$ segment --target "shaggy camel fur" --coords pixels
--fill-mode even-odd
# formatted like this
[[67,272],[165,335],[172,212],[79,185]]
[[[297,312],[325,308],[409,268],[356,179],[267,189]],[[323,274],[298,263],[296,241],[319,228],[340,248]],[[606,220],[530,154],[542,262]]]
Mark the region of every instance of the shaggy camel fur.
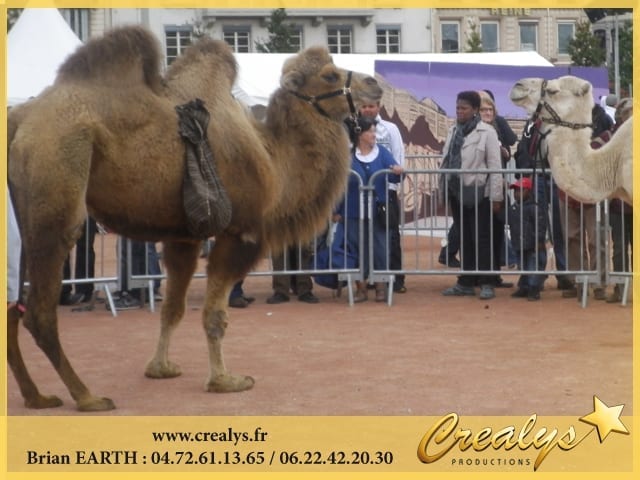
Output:
[[[208,259],[206,296],[203,311],[203,324],[208,344],[210,371],[204,389],[213,392],[241,391],[253,387],[253,378],[229,373],[223,362],[222,341],[227,325],[227,298],[233,283],[244,277],[269,248],[309,239],[325,225],[334,204],[344,190],[349,169],[349,143],[343,123],[362,103],[380,99],[382,92],[374,78],[335,67],[325,48],[311,48],[288,60],[282,69],[281,86],[272,96],[264,124],[258,124],[230,94],[238,68],[227,43],[203,38],[170,66],[164,78],[159,75],[159,46],[151,34],[140,27],[126,27],[112,32],[79,48],[61,67],[55,83],[36,98],[11,110],[9,117],[9,178],[19,219],[30,287],[24,324],[60,375],[80,410],[95,411],[115,408],[111,399],[93,396],[72,368],[59,341],[56,310],[61,285],[63,260],[74,244],[87,213],[112,230],[131,238],[163,242],[163,258],[167,274],[166,293],[161,312],[161,329],[157,348],[144,373],[149,377],[166,378],[180,375],[180,368],[168,359],[169,339],[184,313],[186,291],[196,267],[201,240],[188,237],[181,200],[185,147],[178,133],[178,120],[174,107],[200,97],[211,114],[208,135],[220,177],[232,202],[232,223],[218,236]],[[59,397],[41,395],[27,372],[18,344],[18,318],[14,314],[8,324],[8,359],[27,405],[36,409],[61,405]]]
[[519,80],[511,89],[510,98],[513,103],[524,108],[531,114],[537,115],[542,121],[541,130],[545,136],[544,142],[548,150],[548,159],[555,180],[560,188],[578,200],[587,203],[595,203],[607,198],[618,197],[632,204],[632,122],[625,122],[607,144],[595,150],[590,147],[593,100],[591,83],[573,76],[564,76],[553,80],[546,81],[540,78],[528,78]]

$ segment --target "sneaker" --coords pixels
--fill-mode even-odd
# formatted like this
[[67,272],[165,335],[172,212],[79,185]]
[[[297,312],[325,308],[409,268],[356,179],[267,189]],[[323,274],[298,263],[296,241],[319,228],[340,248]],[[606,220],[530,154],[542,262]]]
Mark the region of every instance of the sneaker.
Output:
[[134,297],[126,293],[122,293],[120,297],[114,300],[114,306],[116,310],[128,310],[140,308],[142,305],[140,301]]
[[596,287],[598,288],[594,288],[593,292],[595,301],[596,300],[605,300],[606,298],[606,294],[605,289],[601,287]]
[[238,297],[231,298],[228,303],[229,307],[236,308],[247,308],[249,304],[242,296],[236,296]]
[[84,301],[84,295],[80,293],[75,293],[73,294],[69,293],[65,295],[61,295],[59,303],[60,305],[67,306],[76,305]]
[[529,293],[528,289],[518,288],[518,290],[517,290],[511,294],[511,297],[516,298],[524,298],[528,297]]
[[160,302],[163,300],[163,296],[158,290],[154,290],[154,301],[159,302]]
[[268,304],[278,304],[282,303],[287,302],[290,300],[288,296],[282,293],[278,292],[276,292],[270,297],[266,300],[267,305]]
[[493,286],[488,284],[486,284],[481,286],[481,290],[479,295],[479,299],[484,300],[486,300],[491,299],[495,297],[495,292]]
[[248,304],[253,303],[255,301],[255,297],[247,296],[243,294],[242,297]]
[[447,296],[475,296],[475,288],[468,286],[463,286],[457,283],[452,287],[448,288],[442,291],[442,295]]
[[305,303],[314,304],[319,303],[319,299],[310,291],[298,296],[298,300]]

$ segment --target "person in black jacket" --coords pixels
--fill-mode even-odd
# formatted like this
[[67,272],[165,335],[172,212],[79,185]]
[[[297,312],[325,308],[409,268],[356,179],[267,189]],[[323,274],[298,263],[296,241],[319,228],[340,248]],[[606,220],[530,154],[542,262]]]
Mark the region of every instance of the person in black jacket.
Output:
[[[510,186],[514,193],[514,202],[509,209],[508,214],[512,244],[519,260],[520,268],[525,271],[540,272],[546,270],[547,256],[545,240],[546,236],[546,214],[534,201],[532,193],[533,184],[530,178],[522,177]],[[511,297],[527,297],[530,301],[540,300],[540,291],[545,278],[541,275],[529,274],[522,274],[518,281],[518,288]]]

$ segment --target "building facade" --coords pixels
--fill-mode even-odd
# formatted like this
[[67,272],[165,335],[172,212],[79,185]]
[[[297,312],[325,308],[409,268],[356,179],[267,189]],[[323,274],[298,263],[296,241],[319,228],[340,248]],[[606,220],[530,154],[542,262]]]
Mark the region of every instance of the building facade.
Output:
[[[574,34],[577,22],[589,20],[582,9],[517,8],[439,9],[397,9],[287,9],[287,19],[296,34],[292,37],[300,49],[315,45],[325,45],[334,53],[426,53],[463,52],[468,50],[468,41],[475,30],[482,43],[482,50],[490,52],[533,50],[558,66],[571,63],[566,47]],[[65,9],[65,15],[83,40],[90,36],[100,35],[107,29],[128,24],[141,24],[149,27],[162,42],[168,64],[199,36],[206,35],[225,40],[238,52],[257,52],[256,42],[266,43],[269,34],[267,26],[273,10],[264,9]]]
[[434,18],[434,45],[437,52],[464,52],[473,33],[477,33],[482,43],[482,50],[487,52],[514,51],[535,51],[555,65],[566,65],[571,63],[568,51],[569,42],[574,36],[577,22],[589,21],[583,9],[556,9],[544,8],[540,9],[522,8],[481,8],[477,9],[437,9]]

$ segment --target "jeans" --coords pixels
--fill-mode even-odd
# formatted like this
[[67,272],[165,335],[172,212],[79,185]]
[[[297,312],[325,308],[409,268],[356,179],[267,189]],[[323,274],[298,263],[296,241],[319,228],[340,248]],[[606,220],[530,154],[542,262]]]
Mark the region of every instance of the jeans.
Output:
[[[525,271],[542,271],[545,269],[547,261],[547,254],[546,249],[543,247],[536,250],[529,250],[521,252],[517,252],[519,257],[521,256],[522,260],[521,269]],[[520,276],[517,284],[520,289],[532,291],[540,291],[544,282],[545,276],[543,275],[529,274],[524,274]]]
[[564,235],[560,212],[560,208],[557,185],[545,174],[537,174],[535,180],[536,189],[535,194],[535,200],[540,208],[548,212],[551,216],[549,224],[550,226],[549,238],[554,247],[556,270],[566,270],[567,266]]

